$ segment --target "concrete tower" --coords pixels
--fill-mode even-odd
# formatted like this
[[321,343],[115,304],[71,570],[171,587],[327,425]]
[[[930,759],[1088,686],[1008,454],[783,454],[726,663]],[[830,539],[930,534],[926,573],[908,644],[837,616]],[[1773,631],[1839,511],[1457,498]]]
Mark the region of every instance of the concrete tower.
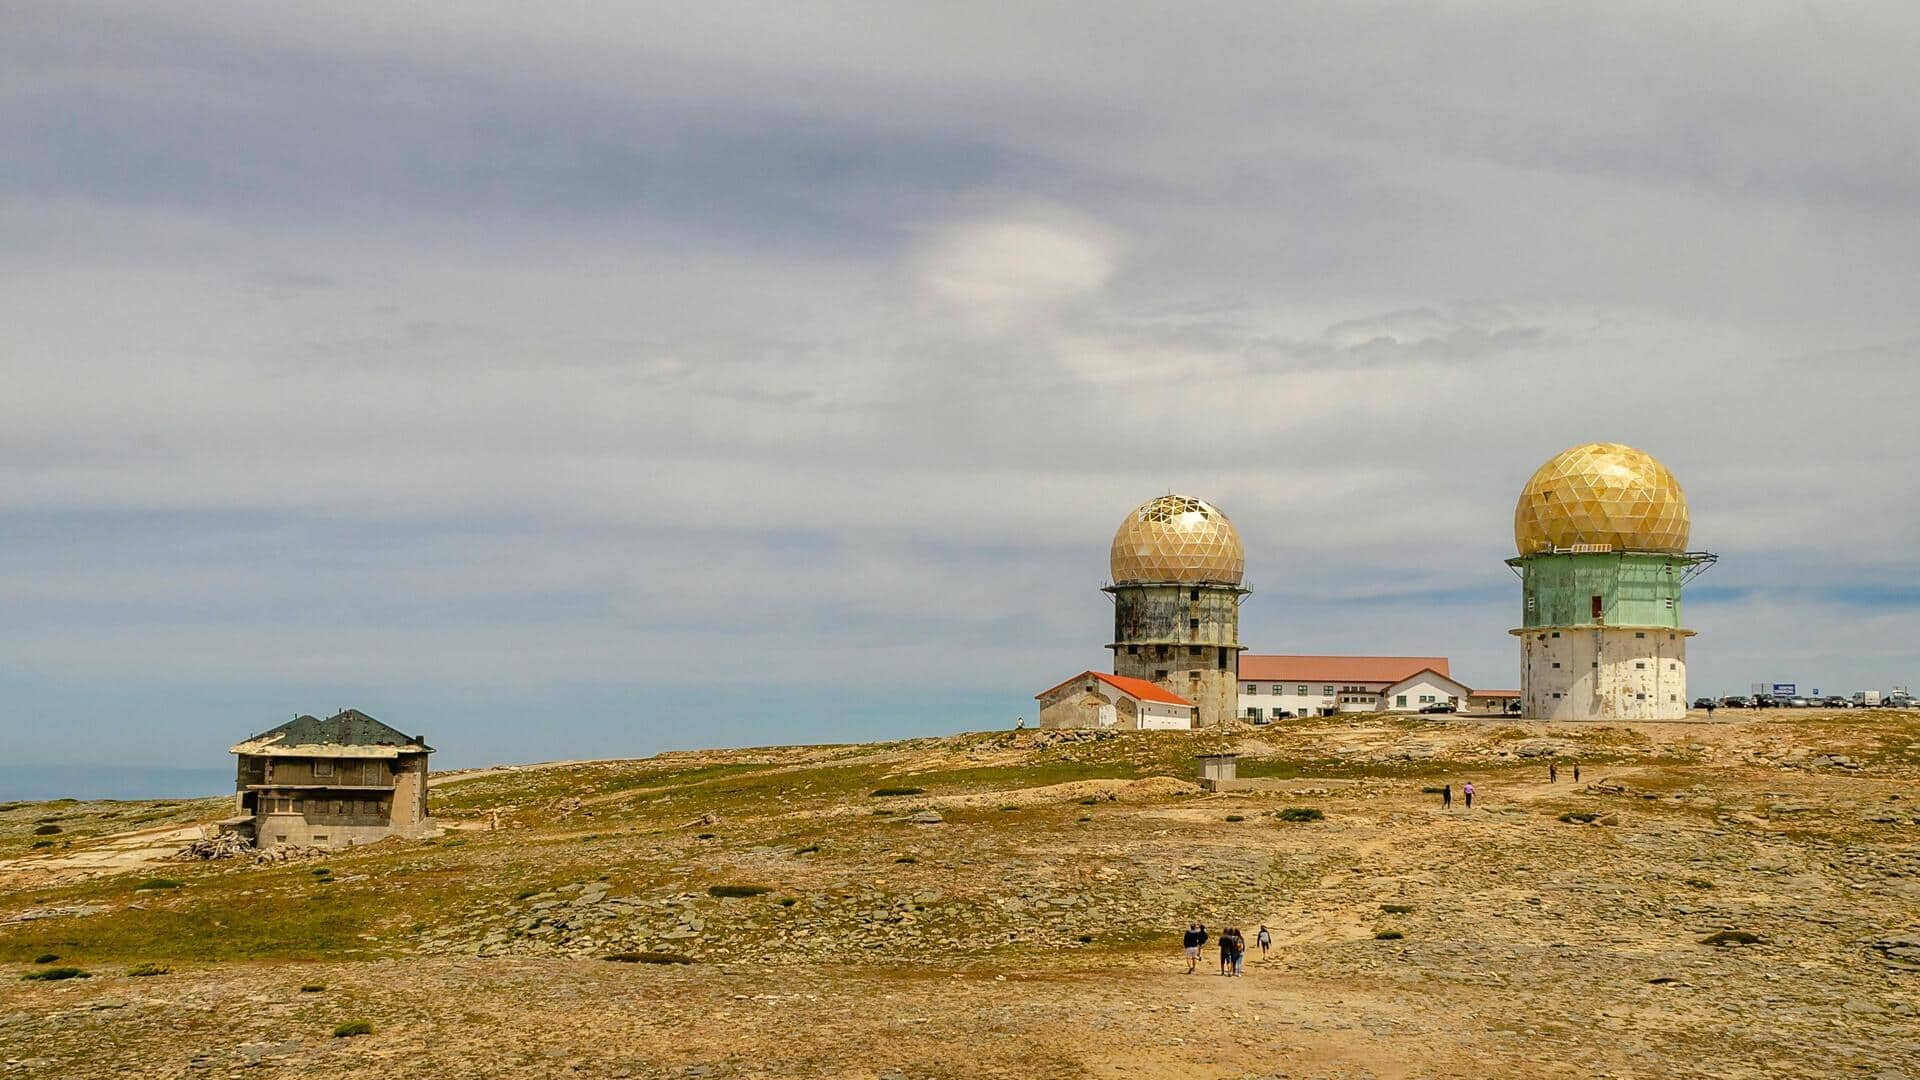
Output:
[[1111,550],[1112,583],[1104,588],[1114,601],[1113,673],[1148,680],[1194,703],[1197,727],[1220,725],[1237,715],[1238,606],[1249,591],[1241,586],[1245,557],[1237,532],[1221,510],[1198,498],[1169,494],[1147,502],[1129,514],[1116,533]]
[[1713,563],[1716,555],[1686,551],[1690,525],[1688,505],[1677,481],[1659,461],[1639,450],[1618,444],[1594,443],[1565,450],[1539,468],[1522,491],[1515,513],[1516,558],[1506,560],[1523,582],[1523,626],[1512,631],[1522,642],[1522,700],[1527,717],[1556,720],[1674,720],[1686,714],[1686,642],[1695,632],[1682,626],[1681,586]]

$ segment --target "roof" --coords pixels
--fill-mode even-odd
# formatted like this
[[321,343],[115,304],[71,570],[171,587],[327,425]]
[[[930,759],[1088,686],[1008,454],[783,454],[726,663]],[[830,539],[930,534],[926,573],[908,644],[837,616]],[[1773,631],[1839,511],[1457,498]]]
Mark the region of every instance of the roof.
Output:
[[1472,691],[1472,695],[1478,697],[1511,698],[1520,698],[1520,690],[1502,689],[1484,689]]
[[1090,677],[1102,681],[1130,697],[1138,700],[1189,707],[1193,707],[1191,702],[1149,681],[1135,678],[1088,670],[1074,676],[1034,696],[1041,698],[1082,679]]
[[1427,667],[1406,676],[1385,688],[1383,693],[1390,693],[1403,686],[1414,682],[1424,676],[1432,676],[1442,682],[1458,688],[1462,694],[1470,696],[1472,692],[1471,688],[1455,679],[1430,667]]
[[409,736],[356,709],[348,709],[324,720],[304,714],[229,748],[232,754],[301,757],[396,758],[404,754],[434,752],[421,738]]
[[1411,657],[1242,654],[1239,659],[1238,678],[1243,681],[1308,682],[1351,684],[1393,684],[1423,670],[1430,670],[1451,680],[1449,662],[1446,657]]

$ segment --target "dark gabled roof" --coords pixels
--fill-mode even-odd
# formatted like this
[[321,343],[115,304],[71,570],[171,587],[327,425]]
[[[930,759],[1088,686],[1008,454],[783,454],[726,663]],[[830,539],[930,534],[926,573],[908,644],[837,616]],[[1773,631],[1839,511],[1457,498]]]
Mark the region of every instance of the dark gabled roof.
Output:
[[386,751],[381,756],[389,756],[401,752],[433,752],[433,748],[356,709],[347,709],[324,720],[305,714],[252,737],[233,748],[233,752],[293,752],[297,748],[365,748]]

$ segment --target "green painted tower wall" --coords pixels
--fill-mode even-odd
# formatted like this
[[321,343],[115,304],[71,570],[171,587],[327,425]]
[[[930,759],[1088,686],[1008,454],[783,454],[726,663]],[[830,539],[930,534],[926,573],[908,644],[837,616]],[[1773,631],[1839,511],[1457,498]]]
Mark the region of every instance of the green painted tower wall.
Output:
[[[1687,556],[1651,553],[1558,553],[1518,557],[1508,562],[1520,568],[1523,581],[1523,627],[1581,628],[1599,626],[1680,629],[1682,583],[1696,560]],[[1593,606],[1595,596],[1600,597],[1601,619],[1594,619]]]

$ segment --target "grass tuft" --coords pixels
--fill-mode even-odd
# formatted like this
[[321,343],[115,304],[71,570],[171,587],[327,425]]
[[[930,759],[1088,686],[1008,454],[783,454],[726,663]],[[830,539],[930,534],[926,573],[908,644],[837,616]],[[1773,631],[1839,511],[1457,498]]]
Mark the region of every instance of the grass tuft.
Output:
[[56,954],[48,953],[38,955],[34,958],[33,963],[41,965],[55,963],[60,957]]
[[374,1027],[370,1022],[363,1020],[355,1020],[341,1023],[333,1029],[332,1035],[336,1038],[346,1038],[370,1035],[374,1033]]
[[912,855],[903,855],[893,860],[897,864],[916,864],[918,861],[917,857]]
[[1312,807],[1289,807],[1280,811],[1278,815],[1279,820],[1291,822],[1322,821],[1325,815],[1321,809]]
[[151,977],[172,974],[173,968],[166,965],[148,962],[143,962],[129,969],[126,974],[131,977]]
[[1683,884],[1696,889],[1711,889],[1715,888],[1714,883],[1708,880],[1699,878],[1687,878],[1683,880]]
[[77,978],[91,978],[90,974],[77,967],[54,967],[46,968],[23,975],[22,979],[28,981],[61,981]]
[[316,983],[303,984],[299,989],[301,993],[319,993],[324,992],[327,988],[324,984]]
[[1225,816],[1224,820],[1228,822],[1243,822],[1245,819],[1243,815],[1239,814],[1229,814]]
[[175,879],[165,878],[151,878],[142,881],[135,885],[134,891],[138,892],[143,891],[168,890],[183,888],[183,882]]
[[771,891],[769,887],[757,885],[731,884],[717,884],[709,887],[707,891],[710,896],[725,898],[745,898],[763,895]]
[[61,826],[53,824],[44,824],[37,827],[33,830],[34,835],[41,836],[48,836],[61,833],[63,830]]
[[1392,914],[1404,914],[1411,913],[1414,909],[1413,905],[1394,903],[1380,904],[1380,910],[1385,913]]
[[648,951],[646,952],[625,952],[610,954],[602,959],[612,962],[666,965],[683,965],[692,963],[691,958],[670,953]]
[[330,876],[333,872],[329,867],[317,867],[310,872],[317,877],[323,877]]
[[1386,929],[1378,931],[1374,934],[1374,939],[1383,941],[1404,939],[1404,935],[1400,930]]
[[871,797],[886,797],[909,796],[923,794],[925,789],[918,787],[882,787],[871,791]]
[[794,907],[797,903],[797,898],[790,897],[783,897],[778,901],[781,907]]

